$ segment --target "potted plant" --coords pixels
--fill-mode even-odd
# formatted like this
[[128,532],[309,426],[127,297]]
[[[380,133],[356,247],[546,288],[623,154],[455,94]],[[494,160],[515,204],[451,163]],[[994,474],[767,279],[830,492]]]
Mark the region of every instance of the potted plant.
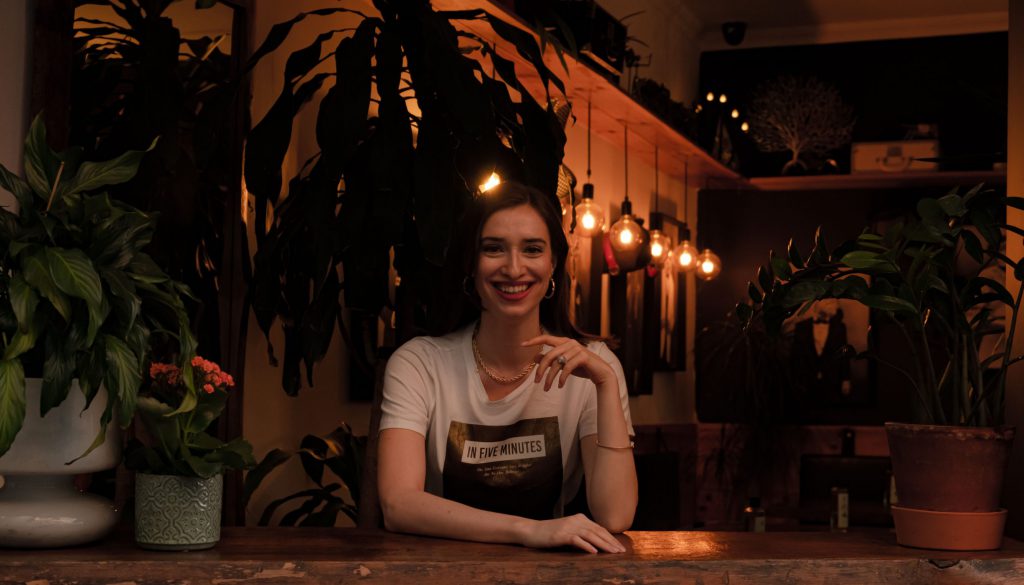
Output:
[[[894,365],[888,356],[869,356],[883,365],[896,368],[916,392],[921,424],[886,423],[899,505],[892,508],[901,545],[960,550],[999,548],[1006,511],[999,508],[1000,491],[1015,428],[1003,426],[1007,369],[1022,358],[1012,354],[1012,340],[1024,287],[1012,294],[989,274],[994,269],[1012,270],[1018,281],[1024,277],[1024,259],[1008,259],[1001,250],[1006,233],[1024,234],[1022,229],[1002,222],[1006,206],[1024,208],[1023,199],[1002,197],[979,186],[962,195],[955,191],[937,199],[920,199],[914,216],[880,232],[866,230],[858,237],[829,250],[820,228],[809,256],[803,257],[791,241],[785,258],[770,254],[770,263],[759,268],[756,282],[749,285],[750,302],[737,305],[737,315],[747,328],[761,321],[768,331],[778,334],[787,318],[807,309],[813,301],[831,298],[856,300],[899,328],[909,348],[910,369]],[[982,349],[984,340],[1002,335],[997,351],[987,355]]]
[[191,369],[156,361],[149,366],[150,381],[138,397],[138,417],[141,422],[144,440],[134,440],[128,447],[125,465],[136,471],[135,510],[135,538],[140,547],[157,550],[198,550],[210,548],[219,542],[224,471],[247,469],[255,465],[251,445],[241,437],[224,442],[204,432],[222,412],[234,379],[216,364],[196,355],[190,360]]
[[0,469],[7,483],[0,493],[0,517],[5,525],[4,546],[62,546],[95,540],[113,526],[117,516],[109,503],[79,496],[71,483],[72,475],[114,467],[120,456],[120,443],[111,436],[116,426],[127,427],[134,415],[138,388],[151,337],[158,332],[172,333],[182,356],[195,353],[183,300],[188,288],[169,278],[144,250],[153,234],[153,217],[107,196],[105,188],[131,180],[145,152],[132,150],[106,162],[83,161],[80,148],[55,154],[47,144],[42,120],[38,116],[31,126],[24,148],[25,179],[0,166],[0,186],[15,196],[17,210],[0,208]]

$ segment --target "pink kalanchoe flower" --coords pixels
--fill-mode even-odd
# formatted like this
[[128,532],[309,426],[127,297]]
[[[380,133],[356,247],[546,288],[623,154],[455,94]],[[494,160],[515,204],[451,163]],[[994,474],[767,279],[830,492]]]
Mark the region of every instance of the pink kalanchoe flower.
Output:
[[214,392],[214,386],[208,383],[203,385],[203,389],[206,393],[211,394]]

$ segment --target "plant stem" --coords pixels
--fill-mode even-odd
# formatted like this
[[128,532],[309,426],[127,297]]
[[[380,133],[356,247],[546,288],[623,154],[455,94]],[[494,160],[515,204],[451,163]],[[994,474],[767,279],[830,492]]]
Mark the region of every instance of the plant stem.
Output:
[[1004,419],[1004,412],[1006,379],[1017,321],[1019,310],[1024,292],[1024,281],[1021,281],[1018,286],[1017,296],[1012,307],[1010,318],[1011,320],[1009,332],[1006,339],[1004,350],[1004,358],[997,386],[996,409],[996,415],[993,424],[1002,424]]
[[49,212],[58,186],[66,163],[62,161],[59,168],[52,187],[45,210],[45,212]]
[[919,322],[920,325],[919,332],[921,342],[924,365],[927,384],[927,390],[930,391],[935,403],[935,407],[934,418],[938,424],[946,424],[946,419],[939,394],[939,390],[935,377],[934,364],[931,355],[930,346],[927,336],[925,320],[922,318]]
[[896,324],[903,336],[910,352],[917,376],[918,383],[914,385],[925,411],[928,420],[935,421],[935,416],[932,410],[932,405],[922,386],[925,382],[921,364],[921,359],[909,333],[904,324],[897,320],[891,312],[884,313]]

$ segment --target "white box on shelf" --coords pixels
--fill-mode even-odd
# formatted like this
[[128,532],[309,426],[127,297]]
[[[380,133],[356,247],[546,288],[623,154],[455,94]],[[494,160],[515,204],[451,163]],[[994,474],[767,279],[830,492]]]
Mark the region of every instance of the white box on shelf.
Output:
[[854,143],[851,148],[851,173],[905,172],[912,171],[938,171],[938,163],[919,160],[923,158],[934,158],[939,156],[939,145],[937,140],[913,140],[909,141],[870,142]]

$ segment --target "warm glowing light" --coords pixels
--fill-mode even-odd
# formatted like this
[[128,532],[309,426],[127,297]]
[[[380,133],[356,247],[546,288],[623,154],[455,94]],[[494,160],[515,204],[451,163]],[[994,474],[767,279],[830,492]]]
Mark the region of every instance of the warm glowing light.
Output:
[[671,246],[671,239],[659,229],[652,229],[650,232],[650,242],[651,264],[656,265],[660,265],[664,263],[670,254]]
[[715,96],[714,96],[713,92],[708,92],[706,98],[708,102],[713,101]]
[[697,252],[692,246],[688,240],[683,240],[674,250],[677,264],[680,269],[687,272],[693,271],[697,266],[696,260]]
[[609,234],[612,246],[621,251],[627,251],[635,249],[640,243],[641,236],[640,227],[633,218],[631,214],[628,213],[621,216],[611,227]]
[[733,119],[737,119],[739,116],[740,115],[738,109],[736,109],[734,108],[731,112],[731,116]]
[[723,104],[727,102],[727,98],[725,94],[721,94],[719,97],[719,102]]
[[491,174],[485,182],[479,186],[479,192],[484,193],[491,189],[501,184],[501,177],[496,172],[492,172]]
[[750,127],[749,126],[748,122],[743,122],[741,125],[741,130],[744,132],[748,132]]
[[721,261],[718,256],[709,249],[705,249],[696,260],[699,265],[699,269],[696,275],[705,280],[711,280],[718,276],[722,268]]
[[585,184],[582,198],[575,208],[578,224],[575,232],[584,237],[592,237],[600,233],[604,228],[604,215],[600,208],[593,200],[593,188],[589,184]]
[[622,244],[627,246],[631,244],[635,238],[635,235],[632,230],[626,229],[619,232],[619,242]]

